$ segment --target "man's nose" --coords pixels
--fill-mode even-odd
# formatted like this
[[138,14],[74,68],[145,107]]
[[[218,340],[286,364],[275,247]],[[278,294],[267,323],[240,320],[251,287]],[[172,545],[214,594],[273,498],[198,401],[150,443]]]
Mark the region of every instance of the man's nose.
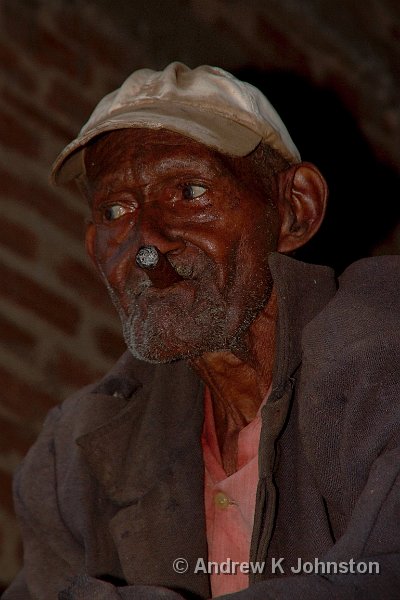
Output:
[[[166,287],[171,284],[171,267],[167,260],[168,256],[180,254],[187,247],[182,232],[174,226],[174,218],[170,216],[169,223],[162,211],[150,206],[146,206],[138,211],[136,219],[126,226],[121,239],[117,240],[105,267],[105,273],[110,285],[119,291],[126,286],[128,281],[133,281],[149,277],[155,287]],[[160,258],[168,268],[169,274],[164,272],[159,275],[160,282],[155,282],[145,270],[139,266],[136,259],[140,248],[153,246],[166,258]],[[129,302],[123,308],[128,310]]]
[[162,254],[177,253],[185,248],[185,243],[178,231],[170,221],[162,210],[155,205],[149,203],[141,208],[134,230],[134,234],[132,242],[137,249],[143,246],[155,246]]

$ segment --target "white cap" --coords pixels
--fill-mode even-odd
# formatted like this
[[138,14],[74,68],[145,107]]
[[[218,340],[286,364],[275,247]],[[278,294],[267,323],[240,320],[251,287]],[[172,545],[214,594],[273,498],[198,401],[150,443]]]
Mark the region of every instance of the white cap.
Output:
[[128,128],[138,128],[165,129],[176,132],[202,143],[225,154],[233,156],[245,156],[255,149],[262,140],[278,151],[291,163],[301,162],[300,155],[280,117],[265,96],[255,87],[239,80],[229,73],[217,67],[200,66],[192,70],[181,63],[175,61],[159,72],[148,69],[140,69],[131,74],[120,88],[104,97],[97,106],[77,137],[61,153],[53,165],[52,176],[55,183],[64,183],[85,173],[84,159],[82,150],[89,141],[100,134],[109,131]]

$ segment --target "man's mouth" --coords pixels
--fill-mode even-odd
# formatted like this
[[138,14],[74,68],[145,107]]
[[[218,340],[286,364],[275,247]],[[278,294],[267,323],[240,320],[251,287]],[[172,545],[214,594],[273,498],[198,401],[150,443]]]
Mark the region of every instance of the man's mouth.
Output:
[[[154,297],[165,297],[174,290],[180,288],[186,288],[193,287],[190,285],[198,279],[192,277],[182,277],[178,280],[170,283],[169,285],[163,286],[153,285],[155,284],[147,277],[141,280],[139,284],[135,285],[134,290],[132,287],[128,286],[125,291],[125,295],[128,299],[129,304],[133,303],[137,303],[140,299]],[[188,270],[184,272],[187,274]]]
[[114,289],[114,296],[120,298],[119,303],[125,314],[128,315],[135,305],[141,305],[143,308],[147,300],[152,303],[159,300],[166,301],[170,299],[172,303],[190,303],[199,292],[199,285],[204,286],[206,281],[209,280],[211,268],[209,263],[203,260],[195,261],[191,260],[183,261],[182,256],[178,263],[178,257],[171,257],[171,261],[168,258],[169,268],[173,270],[177,277],[172,281],[163,281],[161,285],[155,285],[150,276],[150,270],[146,269],[135,269],[131,276],[133,280],[127,282],[123,291]]
[[173,268],[180,277],[185,280],[186,279],[192,279],[194,273],[194,269],[193,265],[188,265],[180,264],[174,265],[172,262],[171,264]]
[[192,267],[182,264],[174,264],[167,255],[162,253],[156,246],[150,245],[142,246],[137,252],[135,261],[138,268],[142,271],[144,271],[154,287],[162,289],[171,287],[172,285],[190,277],[193,271]]

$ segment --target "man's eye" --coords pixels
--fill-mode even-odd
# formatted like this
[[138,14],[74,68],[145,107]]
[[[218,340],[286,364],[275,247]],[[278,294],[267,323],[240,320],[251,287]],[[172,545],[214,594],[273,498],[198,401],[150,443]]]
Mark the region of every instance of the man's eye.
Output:
[[124,215],[126,212],[126,208],[118,204],[108,206],[104,208],[103,213],[103,217],[105,221],[112,221],[117,219]]
[[186,184],[183,188],[183,197],[186,199],[194,199],[199,197],[202,195],[206,192],[206,188],[200,185]]

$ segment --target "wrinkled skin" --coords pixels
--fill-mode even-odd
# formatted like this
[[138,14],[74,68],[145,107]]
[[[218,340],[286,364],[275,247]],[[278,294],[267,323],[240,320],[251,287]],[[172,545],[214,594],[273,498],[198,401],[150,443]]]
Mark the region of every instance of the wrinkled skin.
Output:
[[[94,220],[96,224],[95,256],[111,289],[124,326],[126,340],[133,354],[145,360],[163,362],[178,358],[195,357],[207,351],[222,350],[240,344],[240,337],[266,302],[271,292],[267,262],[268,253],[276,248],[279,228],[277,211],[258,191],[248,192],[250,182],[233,176],[221,159],[201,145],[169,132],[160,137],[159,133],[143,130],[123,130],[111,133],[87,152],[89,181],[96,181],[91,191]],[[155,289],[149,285],[148,275],[134,263],[136,254],[142,245],[155,245],[180,272],[187,273],[187,279],[164,290]],[[123,214],[108,223],[103,214],[110,206],[121,206]],[[184,198],[188,184],[197,185],[202,193],[196,198]]]
[[[217,431],[226,472],[234,472],[237,434],[243,426],[253,418],[271,381],[276,315],[276,301],[267,261],[270,252],[281,249],[287,251],[302,244],[312,233],[301,234],[295,204],[285,200],[296,178],[304,188],[304,171],[277,177],[270,191],[263,189],[247,158],[233,160],[179,134],[162,130],[126,129],[105,134],[86,149],[87,193],[94,221],[88,226],[86,239],[88,251],[104,279],[121,318],[126,342],[134,356],[151,362],[164,362],[184,358],[191,362],[212,390]],[[135,262],[137,251],[144,245],[155,245],[182,277],[181,281],[162,289],[155,287],[145,272]]]

